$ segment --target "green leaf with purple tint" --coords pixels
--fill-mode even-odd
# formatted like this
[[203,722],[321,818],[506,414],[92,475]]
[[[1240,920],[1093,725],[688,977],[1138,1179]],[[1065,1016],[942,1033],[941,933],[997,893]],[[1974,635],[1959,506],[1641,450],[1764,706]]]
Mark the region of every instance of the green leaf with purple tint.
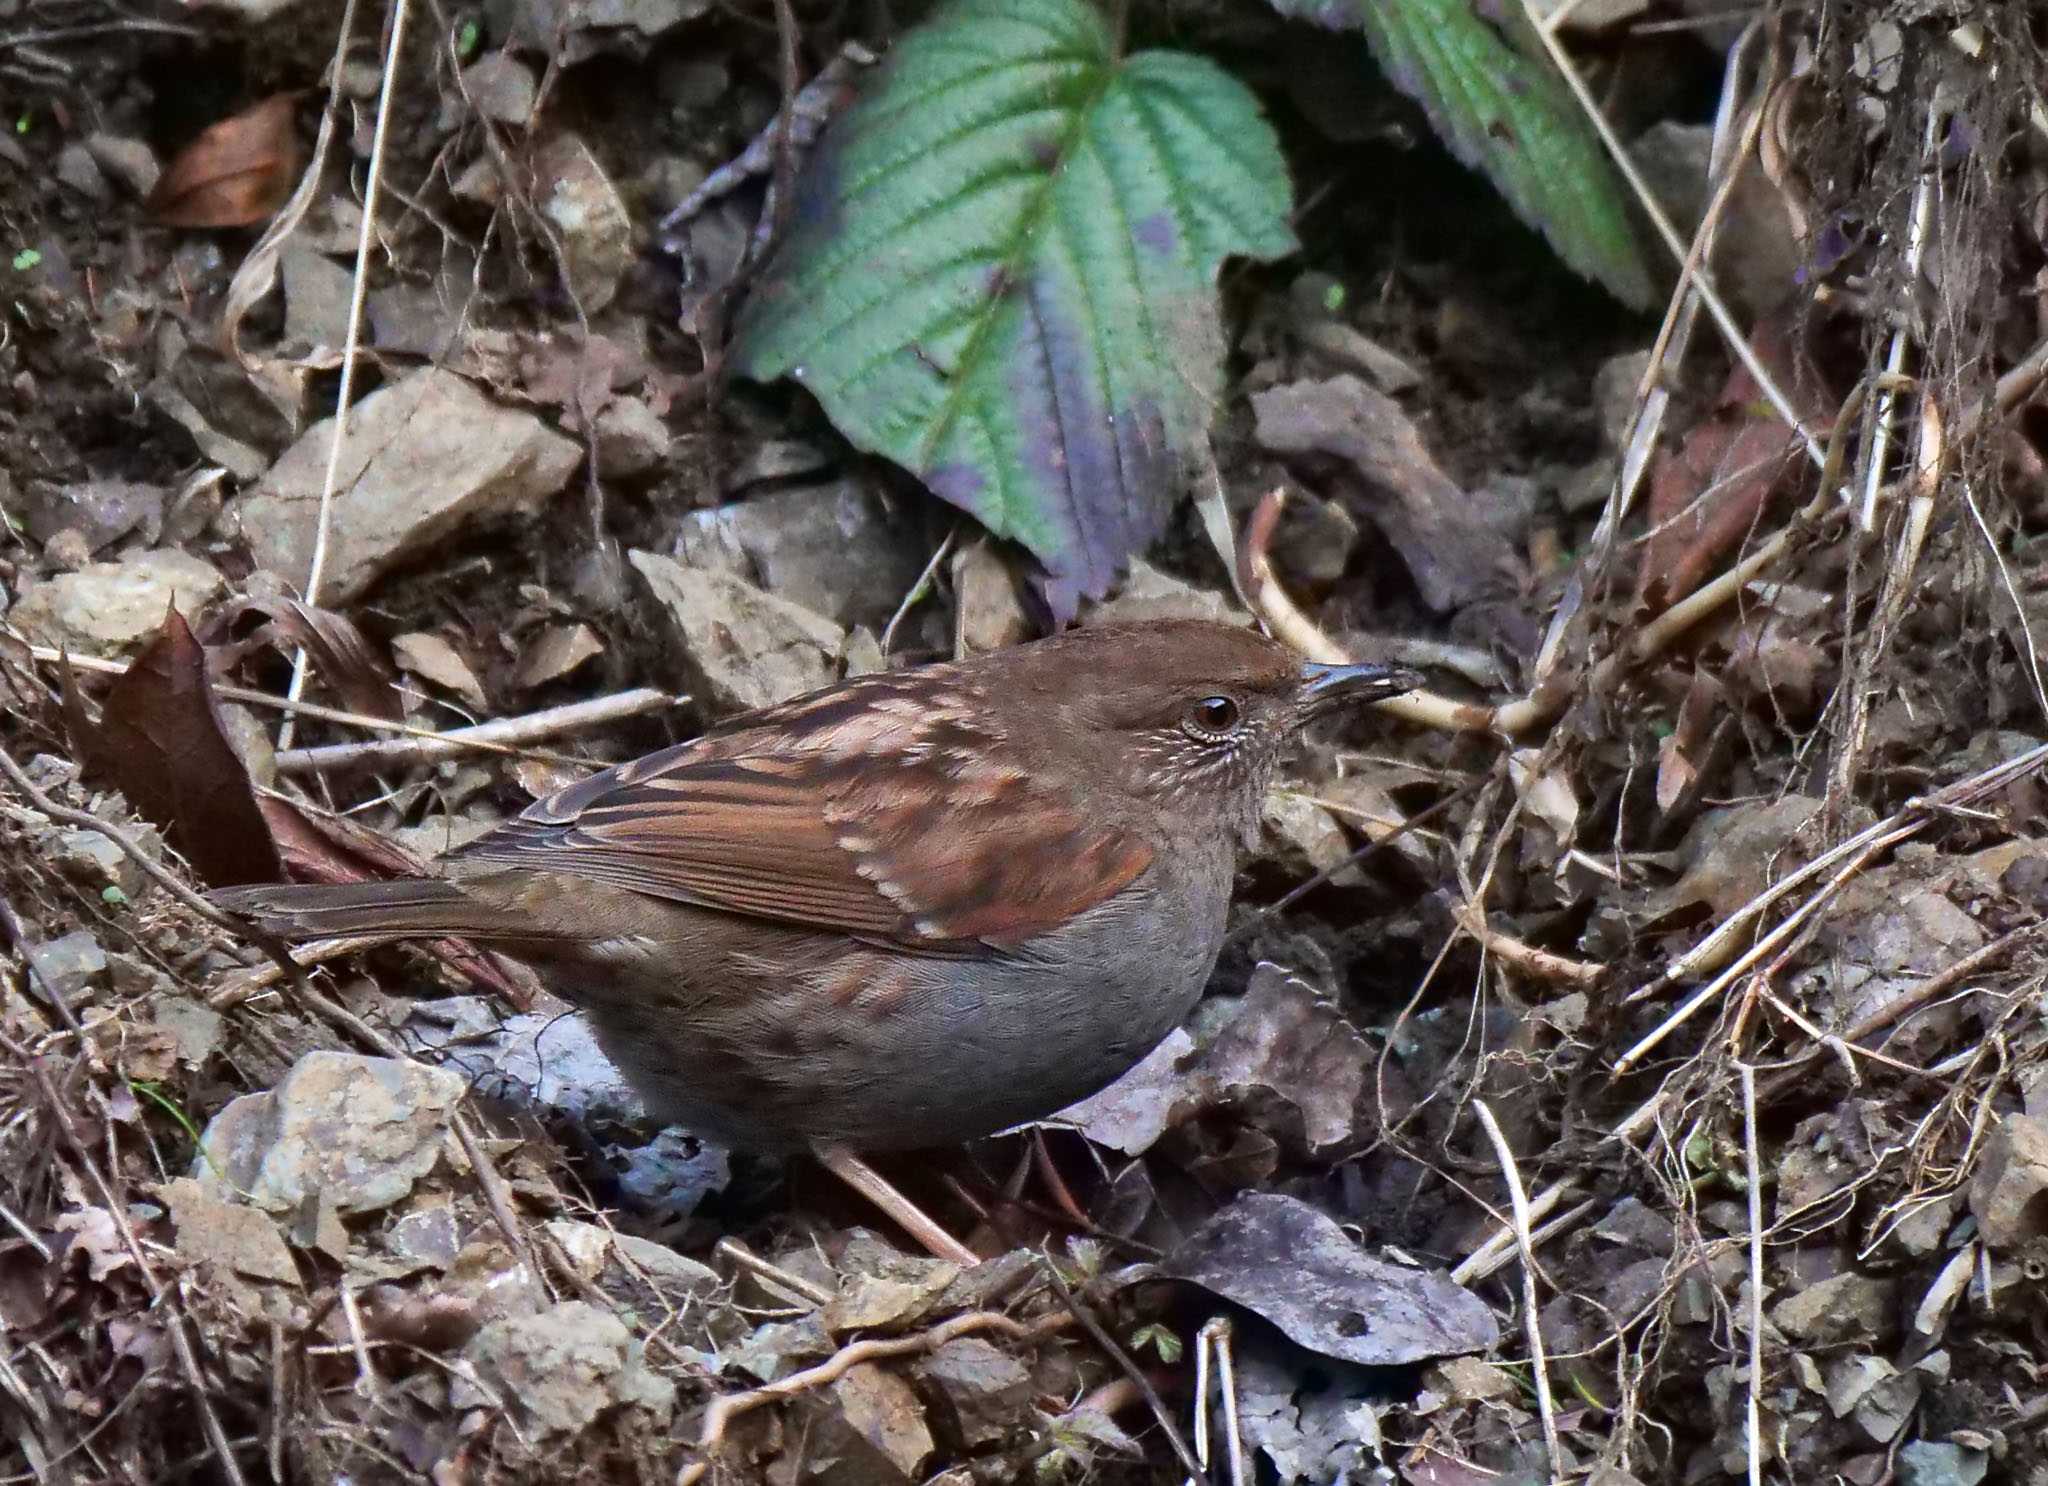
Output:
[[1647,308],[1657,292],[1627,212],[1622,180],[1566,83],[1547,60],[1518,51],[1486,15],[1494,13],[1510,24],[1522,17],[1520,0],[1269,0],[1279,13],[1334,29],[1363,31],[1384,72],[1397,88],[1422,105],[1438,135],[1464,163],[1485,173],[1521,218],[1542,232],[1562,261],[1633,308]]
[[1294,250],[1289,179],[1276,139],[1247,89],[1205,59],[1158,50],[1120,59],[1101,16],[1077,0],[955,0],[901,40],[853,107],[828,129],[800,184],[792,224],[736,325],[734,368],[760,381],[789,376],[811,390],[846,437],[915,471],[935,493],[1025,546],[1044,568],[1044,591],[1058,614],[1106,590],[1132,555],[1156,538],[1188,485],[1220,390],[1223,343],[1215,281],[1226,256],[1274,259]]

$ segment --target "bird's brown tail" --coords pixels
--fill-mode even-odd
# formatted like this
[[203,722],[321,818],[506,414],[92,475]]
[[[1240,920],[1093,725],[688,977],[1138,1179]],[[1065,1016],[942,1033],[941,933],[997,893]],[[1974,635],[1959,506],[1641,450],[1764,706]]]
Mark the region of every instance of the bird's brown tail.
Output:
[[425,937],[493,937],[507,928],[503,911],[470,895],[451,882],[429,877],[378,882],[295,885],[271,884],[222,889],[208,895],[219,908],[249,916],[288,941],[364,935],[379,935],[394,939]]

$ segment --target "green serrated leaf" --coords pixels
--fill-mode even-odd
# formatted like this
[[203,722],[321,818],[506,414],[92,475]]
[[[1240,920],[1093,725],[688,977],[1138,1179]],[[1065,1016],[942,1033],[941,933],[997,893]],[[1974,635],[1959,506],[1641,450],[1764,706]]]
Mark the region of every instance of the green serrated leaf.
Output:
[[1183,1354],[1184,1349],[1179,1335],[1163,1323],[1153,1322],[1139,1327],[1131,1336],[1131,1349],[1140,1354],[1149,1347],[1155,1351],[1162,1363],[1171,1365],[1177,1362]]
[[1293,251],[1290,186],[1276,139],[1247,89],[1205,59],[1158,50],[1119,60],[1103,18],[1079,0],[956,0],[901,40],[860,101],[830,128],[806,171],[791,229],[737,323],[733,366],[758,381],[790,376],[810,389],[846,437],[913,470],[939,495],[1029,548],[1046,570],[1046,593],[1057,611],[1105,590],[1130,556],[1157,536],[1186,487],[1221,386],[1222,340],[1215,276],[1228,255],[1273,259]]
[[[1337,29],[1362,31],[1392,84],[1422,105],[1438,134],[1461,160],[1486,174],[1520,217],[1541,231],[1564,262],[1633,308],[1646,308],[1655,297],[1655,284],[1627,212],[1623,183],[1567,85],[1546,59],[1518,52],[1482,14],[1480,0],[1269,0],[1279,13]],[[1519,0],[1495,0],[1509,14],[1519,14]]]

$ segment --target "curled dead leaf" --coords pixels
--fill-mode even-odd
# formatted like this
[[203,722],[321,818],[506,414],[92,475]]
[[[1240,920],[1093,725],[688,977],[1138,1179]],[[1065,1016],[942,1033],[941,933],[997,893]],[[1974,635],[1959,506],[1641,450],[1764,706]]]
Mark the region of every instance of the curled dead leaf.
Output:
[[[283,595],[264,597],[243,597],[219,613],[209,630],[209,641],[218,648],[222,668],[233,667],[254,651],[269,648],[284,656],[302,648],[308,652],[320,677],[338,693],[350,710],[391,721],[404,721],[405,711],[392,668],[348,617]],[[236,639],[228,638],[250,614],[262,616],[266,623]]]
[[274,95],[207,128],[170,162],[144,204],[147,212],[159,224],[176,227],[205,228],[248,226],[270,217],[290,195],[299,170],[299,148],[295,125],[296,94],[288,92]]

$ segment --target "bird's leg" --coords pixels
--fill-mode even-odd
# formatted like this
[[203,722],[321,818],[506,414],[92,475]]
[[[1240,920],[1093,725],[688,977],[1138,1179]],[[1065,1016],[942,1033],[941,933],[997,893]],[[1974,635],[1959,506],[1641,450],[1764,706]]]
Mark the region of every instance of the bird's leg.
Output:
[[816,1158],[832,1173],[898,1223],[932,1255],[967,1268],[979,1264],[983,1260],[857,1156],[844,1147],[820,1143],[813,1147]]

